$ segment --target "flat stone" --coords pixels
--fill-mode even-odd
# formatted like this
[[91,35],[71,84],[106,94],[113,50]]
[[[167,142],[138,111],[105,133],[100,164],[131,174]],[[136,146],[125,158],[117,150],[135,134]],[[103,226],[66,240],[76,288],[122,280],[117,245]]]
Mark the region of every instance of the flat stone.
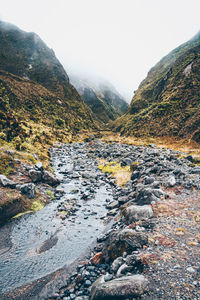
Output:
[[109,281],[105,282],[104,280],[104,276],[102,276],[92,285],[91,289],[90,300],[101,300],[108,299],[112,300],[123,299],[121,300],[128,298],[138,297],[142,295],[147,291],[148,287],[148,280],[142,275],[134,275],[130,276],[126,276]]

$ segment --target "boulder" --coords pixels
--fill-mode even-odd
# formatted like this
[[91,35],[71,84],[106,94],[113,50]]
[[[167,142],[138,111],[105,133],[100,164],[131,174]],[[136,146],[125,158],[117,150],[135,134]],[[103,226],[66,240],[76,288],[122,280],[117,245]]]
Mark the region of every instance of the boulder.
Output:
[[125,220],[127,224],[130,224],[135,221],[146,219],[153,217],[153,211],[151,206],[149,205],[138,206],[136,205],[131,205],[122,210],[122,214],[124,215]]
[[148,289],[148,280],[142,275],[133,275],[131,276],[125,276],[106,282],[104,280],[104,276],[102,276],[98,279],[94,283],[91,288],[90,300],[102,300],[106,299],[115,300],[119,299],[121,300],[129,298],[133,299],[135,297],[139,297],[145,293]]
[[131,252],[139,248],[142,248],[143,246],[148,244],[148,240],[146,235],[145,233],[137,232],[131,229],[124,229],[120,231],[119,230],[112,233],[105,242],[105,244],[103,250],[104,257],[106,261],[112,261],[116,259],[117,257],[122,256],[125,251],[128,254],[133,253]]
[[11,180],[6,177],[7,176],[1,175],[0,176],[0,184],[4,187],[15,188],[16,187],[16,183],[15,183]]
[[59,180],[56,178],[51,174],[47,171],[44,171],[42,175],[42,178],[44,182],[48,184],[53,186],[59,184]]
[[25,194],[31,199],[35,197],[35,192],[36,194],[35,188],[35,184],[31,183],[25,183],[27,184],[22,184],[20,187],[20,189],[21,193]]
[[41,171],[38,170],[38,171],[34,169],[30,169],[32,170],[29,170],[29,176],[32,180],[34,182],[40,182],[42,178],[42,174]]

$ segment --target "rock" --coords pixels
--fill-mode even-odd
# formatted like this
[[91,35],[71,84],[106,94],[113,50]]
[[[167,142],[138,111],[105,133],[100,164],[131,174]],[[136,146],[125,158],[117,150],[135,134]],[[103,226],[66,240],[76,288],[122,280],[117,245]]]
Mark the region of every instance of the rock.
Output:
[[166,196],[166,195],[161,189],[143,188],[139,188],[136,192],[135,202],[139,205],[142,205],[149,204],[154,201],[155,202],[157,202],[160,198],[162,196]]
[[135,221],[140,220],[147,219],[153,217],[153,211],[151,206],[149,205],[145,205],[141,206],[131,205],[122,210],[122,214],[124,215],[125,220],[127,224],[130,224]]
[[188,267],[186,270],[190,273],[195,273],[196,272],[194,268],[192,267]]
[[35,164],[35,168],[38,170],[43,171],[44,168],[42,162],[39,162]]
[[132,164],[132,160],[130,158],[126,158],[121,161],[121,165],[122,167],[125,166],[130,166]]
[[15,154],[15,150],[7,150],[7,154],[8,154],[12,156],[16,155]]
[[106,214],[109,216],[113,216],[117,214],[118,213],[118,209],[116,208],[111,210]]
[[28,172],[30,178],[31,178],[33,182],[40,182],[42,178],[42,174],[41,171],[38,171],[34,169],[29,170],[29,174]]
[[140,172],[138,171],[134,171],[131,176],[131,179],[132,181],[136,179],[140,178]]
[[128,203],[129,197],[125,196],[121,196],[123,197],[119,197],[118,200],[119,205],[122,205],[126,203],[127,201]]
[[121,265],[117,272],[116,276],[119,277],[126,274],[127,272],[131,271],[132,267],[127,265],[126,263],[125,263]]
[[100,252],[98,253],[91,258],[90,261],[92,264],[96,265],[101,263],[102,261],[103,254],[104,253]]
[[148,284],[148,280],[142,275],[134,275],[130,276],[126,276],[119,278],[106,282],[104,280],[104,276],[102,276],[92,285],[91,289],[90,300],[99,300],[108,299],[112,300],[123,299],[138,297],[144,294],[147,290]]
[[107,273],[104,275],[104,280],[105,282],[109,281],[113,279],[113,276],[111,274]]
[[27,184],[22,184],[20,187],[20,189],[21,193],[25,194],[30,198],[34,198],[35,196],[35,184],[31,183],[25,183]]
[[122,257],[117,257],[113,262],[111,266],[111,269],[113,273],[116,273],[120,266],[123,264],[124,260]]
[[1,175],[0,176],[0,184],[4,187],[15,188],[16,187],[16,183],[15,183],[11,180],[6,177],[7,176]]
[[113,201],[105,206],[107,207],[105,208],[109,209],[113,209],[119,207],[119,202],[115,200],[116,201]]
[[44,171],[42,177],[42,178],[44,181],[46,183],[53,186],[59,184],[59,180],[56,178],[51,174],[47,171]]
[[154,177],[145,177],[144,180],[145,185],[151,184],[155,181]]
[[104,256],[107,261],[112,260],[113,260],[118,257],[123,255],[124,252],[127,252],[129,255],[133,251],[139,248],[141,248],[145,245],[148,244],[148,240],[146,235],[143,233],[137,232],[131,229],[123,229],[123,230],[115,232],[112,233],[105,242],[105,244],[103,250]]
[[171,187],[175,186],[176,182],[176,180],[174,176],[172,175],[168,177],[167,182],[167,186]]

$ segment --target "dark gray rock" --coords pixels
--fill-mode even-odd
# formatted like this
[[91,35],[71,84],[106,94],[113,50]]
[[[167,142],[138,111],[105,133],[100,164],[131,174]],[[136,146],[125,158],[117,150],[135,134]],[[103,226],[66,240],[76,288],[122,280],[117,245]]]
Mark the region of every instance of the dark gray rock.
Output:
[[38,170],[43,171],[44,168],[42,162],[39,162],[35,164],[35,168]]
[[113,201],[105,206],[107,207],[105,208],[109,209],[113,209],[119,207],[119,202],[117,201]]
[[31,183],[25,183],[27,184],[22,184],[20,187],[20,189],[21,193],[26,194],[30,199],[31,197],[31,199],[35,197],[35,192],[36,194],[35,188],[35,184]]
[[51,174],[47,171],[44,171],[42,175],[42,178],[44,182],[48,184],[53,186],[59,184],[59,180],[56,178]]

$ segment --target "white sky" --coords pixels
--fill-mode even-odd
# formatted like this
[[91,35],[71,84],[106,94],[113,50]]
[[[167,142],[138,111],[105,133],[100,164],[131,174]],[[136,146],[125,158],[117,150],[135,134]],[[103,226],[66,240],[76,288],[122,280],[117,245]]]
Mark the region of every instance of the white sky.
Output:
[[66,68],[66,71],[72,70],[78,72],[87,73],[102,76],[109,80],[121,93],[129,96],[130,100],[134,91],[145,77],[151,67],[170,51],[196,34],[200,27],[200,0],[33,0],[0,0],[0,18],[4,21],[11,22],[26,31],[35,31],[46,42],[49,47],[53,48],[57,56]]

